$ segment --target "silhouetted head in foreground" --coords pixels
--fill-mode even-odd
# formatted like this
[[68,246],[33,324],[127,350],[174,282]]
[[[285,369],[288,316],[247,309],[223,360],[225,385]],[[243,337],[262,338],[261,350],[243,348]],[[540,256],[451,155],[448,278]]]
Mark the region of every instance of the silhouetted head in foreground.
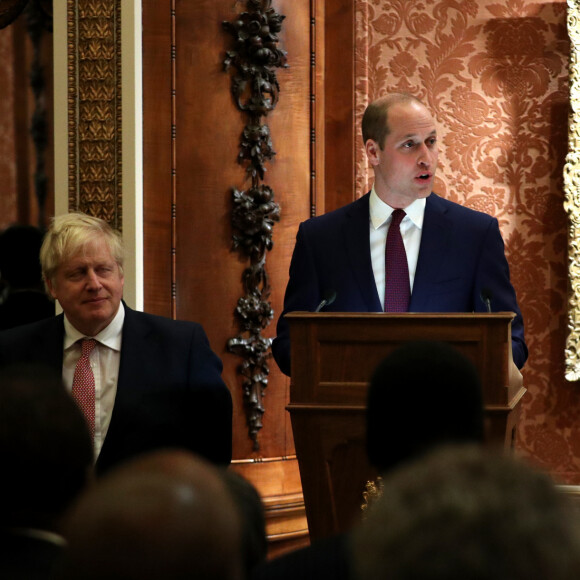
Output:
[[480,446],[458,445],[441,448],[393,471],[384,479],[383,495],[371,506],[366,518],[355,532],[352,538],[356,580],[528,580],[570,580],[580,577],[580,529],[578,523],[578,511],[556,487],[548,476],[509,456],[490,452]]
[[382,473],[441,444],[448,443],[475,442],[482,443],[484,438],[483,404],[480,378],[474,365],[461,353],[449,344],[433,341],[408,342],[391,352],[377,367],[370,382],[367,401],[367,452],[370,463]]
[[200,458],[184,451],[156,451],[130,461],[98,480],[93,488],[82,497],[71,514],[64,532],[70,544],[58,579],[152,580],[161,578],[172,580],[198,578],[228,580],[239,580],[242,576],[241,535],[240,520],[235,504],[217,468]]
[[0,481],[0,523],[6,528],[30,528],[58,531],[60,520],[65,511],[87,484],[91,476],[93,464],[93,446],[84,416],[64,386],[61,377],[48,367],[28,364],[4,367],[0,372],[0,463],[2,470]]

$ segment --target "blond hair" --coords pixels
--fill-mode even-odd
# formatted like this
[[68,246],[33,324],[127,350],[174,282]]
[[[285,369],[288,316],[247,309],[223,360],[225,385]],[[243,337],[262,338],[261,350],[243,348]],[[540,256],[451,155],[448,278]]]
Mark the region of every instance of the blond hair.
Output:
[[48,292],[47,280],[52,282],[60,265],[74,255],[80,252],[89,244],[100,238],[105,241],[122,274],[124,257],[124,251],[122,239],[120,233],[112,228],[108,223],[101,219],[78,212],[72,212],[54,218],[44,238],[40,252],[40,259],[45,286]]

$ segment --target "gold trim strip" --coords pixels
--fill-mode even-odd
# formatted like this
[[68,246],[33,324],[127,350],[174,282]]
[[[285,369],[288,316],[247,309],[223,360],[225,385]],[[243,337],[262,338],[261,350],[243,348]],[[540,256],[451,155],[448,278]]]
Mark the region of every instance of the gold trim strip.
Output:
[[568,132],[569,149],[563,171],[565,196],[564,207],[569,219],[568,260],[570,289],[568,303],[568,325],[569,333],[566,340],[565,357],[565,378],[569,381],[577,381],[580,377],[580,249],[579,245],[580,219],[580,71],[579,64],[580,42],[580,0],[567,0],[568,11],[567,16],[567,22],[568,32],[571,43],[570,66],[570,106]]

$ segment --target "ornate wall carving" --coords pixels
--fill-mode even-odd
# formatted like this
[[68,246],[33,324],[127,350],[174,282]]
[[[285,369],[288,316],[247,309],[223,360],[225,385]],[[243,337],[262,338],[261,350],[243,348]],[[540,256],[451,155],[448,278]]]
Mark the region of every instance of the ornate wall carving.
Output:
[[245,114],[247,122],[241,137],[238,161],[244,166],[251,185],[247,190],[233,189],[232,225],[234,230],[233,247],[251,262],[243,274],[244,296],[239,299],[236,312],[242,334],[228,340],[227,350],[243,358],[239,371],[243,378],[242,383],[249,435],[254,443],[254,451],[259,449],[258,435],[265,410],[263,402],[264,391],[268,384],[270,348],[271,340],[261,334],[270,323],[274,314],[269,299],[271,289],[265,266],[267,252],[272,249],[272,231],[275,222],[279,220],[279,205],[275,202],[273,189],[264,183],[266,164],[275,154],[269,128],[261,120],[276,107],[280,89],[274,68],[286,66],[286,53],[278,48],[278,37],[284,17],[275,11],[270,0],[247,0],[247,9],[232,22],[224,22],[224,27],[235,39],[234,48],[226,53],[225,70],[234,69],[230,88],[237,107]]
[[68,64],[69,210],[78,210],[104,219],[117,229],[122,230],[122,177],[121,69],[121,0],[67,0]]

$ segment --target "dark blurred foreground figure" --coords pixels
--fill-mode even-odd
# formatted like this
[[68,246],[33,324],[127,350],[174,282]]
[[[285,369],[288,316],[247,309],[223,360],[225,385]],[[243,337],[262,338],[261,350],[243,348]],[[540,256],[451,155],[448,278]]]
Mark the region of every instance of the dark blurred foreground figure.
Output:
[[55,304],[44,291],[39,256],[42,239],[42,232],[34,226],[22,225],[14,225],[7,228],[0,233],[0,282],[4,285],[0,301],[0,329],[6,329],[54,316],[55,312]]
[[384,493],[371,508],[366,519],[353,535],[355,580],[530,580],[572,580],[580,577],[580,529],[577,510],[555,486],[549,476],[509,456],[472,446],[451,446],[436,451],[391,473],[384,481]]
[[[484,439],[484,423],[482,395],[480,378],[473,364],[455,348],[445,343],[430,341],[408,342],[395,350],[379,364],[370,381],[367,397],[367,413],[366,420],[367,440],[366,445],[369,462],[384,477],[400,464],[412,460],[441,445],[452,443],[471,443],[482,444]],[[258,568],[254,576],[255,580],[324,578],[351,579],[350,534],[346,533],[316,541],[310,546],[279,557]]]
[[65,542],[61,534],[61,519],[65,511],[87,484],[93,464],[93,447],[84,417],[62,383],[61,379],[45,367],[8,367],[0,373],[0,463],[2,470],[0,481],[0,578],[7,580],[25,579],[32,580],[48,578],[55,560],[62,550]]
[[484,412],[481,382],[475,366],[461,353],[449,344],[435,341],[408,342],[395,350],[380,363],[372,376],[367,395],[367,454],[370,462],[380,474],[387,472],[398,465],[444,443],[465,442],[484,443]]
[[229,468],[220,470],[227,488],[233,498],[242,522],[242,548],[243,562],[246,578],[250,575],[255,568],[266,561],[268,546],[264,507],[260,495],[252,483],[236,472]]
[[69,544],[55,577],[59,580],[190,580],[194,579],[241,580],[243,576],[241,545],[241,523],[237,509],[218,468],[201,458],[185,451],[169,450],[148,453],[129,461],[100,478],[71,511],[65,526],[65,535]]

